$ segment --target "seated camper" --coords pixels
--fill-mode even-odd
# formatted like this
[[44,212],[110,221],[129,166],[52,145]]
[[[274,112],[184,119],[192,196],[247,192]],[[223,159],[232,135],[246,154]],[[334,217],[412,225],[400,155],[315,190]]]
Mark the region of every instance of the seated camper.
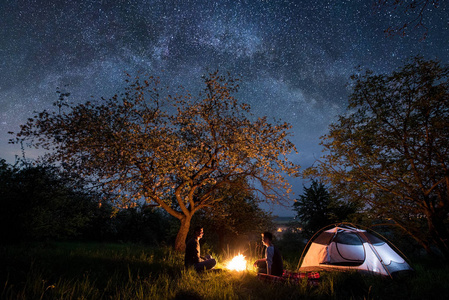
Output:
[[275,247],[272,241],[272,234],[269,232],[264,232],[262,235],[262,242],[266,247],[265,258],[257,260],[253,265],[258,269],[258,273],[264,273],[270,275],[278,276],[282,276],[283,272],[283,263],[282,256],[280,252],[277,247]]

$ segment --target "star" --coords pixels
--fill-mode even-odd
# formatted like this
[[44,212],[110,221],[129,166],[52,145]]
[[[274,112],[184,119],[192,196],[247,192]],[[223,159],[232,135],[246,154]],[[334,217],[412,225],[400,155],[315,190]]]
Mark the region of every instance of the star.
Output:
[[[373,10],[372,1],[360,0],[332,1],[293,0],[279,1],[250,0],[244,1],[211,1],[199,0],[165,1],[147,0],[125,1],[36,1],[4,1],[0,6],[0,147],[1,157],[13,164],[16,155],[22,155],[19,147],[8,144],[8,131],[18,132],[20,126],[37,111],[54,109],[52,104],[57,98],[56,89],[60,87],[71,93],[70,101],[77,102],[111,97],[124,86],[125,72],[133,75],[140,71],[160,76],[167,86],[181,84],[190,90],[198,90],[202,85],[201,76],[217,69],[241,78],[241,87],[237,97],[242,101],[250,104],[255,114],[283,120],[292,124],[292,139],[301,154],[293,159],[305,168],[311,165],[320,155],[319,137],[326,133],[329,124],[345,111],[350,90],[347,84],[358,66],[378,72],[391,72],[411,56],[422,55],[428,59],[438,59],[444,63],[449,63],[447,2],[441,1],[439,8],[426,12],[425,21],[429,29],[426,39],[422,41],[422,33],[411,30],[405,37],[387,37],[383,31],[389,26],[406,21],[405,15],[388,8]],[[302,192],[302,182],[292,178],[295,194]],[[26,153],[32,158],[35,154],[27,148]]]

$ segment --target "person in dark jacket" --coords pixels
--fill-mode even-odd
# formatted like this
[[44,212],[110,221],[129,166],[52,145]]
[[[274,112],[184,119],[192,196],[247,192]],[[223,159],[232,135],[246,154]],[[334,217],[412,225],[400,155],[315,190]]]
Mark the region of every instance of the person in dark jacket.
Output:
[[194,230],[194,236],[186,243],[185,258],[185,267],[188,268],[193,266],[196,271],[199,272],[206,270],[212,269],[216,264],[216,260],[209,255],[204,257],[200,256],[200,245],[199,241],[203,236],[204,232],[202,227],[198,226]]
[[253,265],[258,269],[258,273],[264,273],[270,275],[279,276],[283,276],[283,263],[282,256],[280,252],[277,247],[275,247],[272,241],[273,238],[271,232],[264,232],[262,235],[262,242],[266,247],[265,258],[257,260]]

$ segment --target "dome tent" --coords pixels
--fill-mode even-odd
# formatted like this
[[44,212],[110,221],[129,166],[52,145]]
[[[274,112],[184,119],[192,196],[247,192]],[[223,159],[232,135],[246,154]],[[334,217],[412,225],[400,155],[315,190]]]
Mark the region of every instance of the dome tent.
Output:
[[353,225],[348,223],[341,223],[328,226],[322,229],[315,234],[306,246],[301,257],[299,264],[299,271],[338,270],[355,270],[375,274],[390,276],[394,273],[401,271],[411,271],[413,270],[401,255],[398,254],[399,250],[393,250],[388,243],[379,236],[373,234],[364,229],[360,229]]

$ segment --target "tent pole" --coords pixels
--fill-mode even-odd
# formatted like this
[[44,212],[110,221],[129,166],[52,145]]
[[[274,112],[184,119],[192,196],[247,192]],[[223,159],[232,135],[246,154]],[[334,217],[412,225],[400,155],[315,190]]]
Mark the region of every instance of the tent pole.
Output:
[[360,235],[363,236],[363,237],[370,247],[375,254],[378,259],[381,263],[382,266],[386,272],[390,277],[391,278],[393,278],[391,274],[387,268],[386,267],[382,258],[372,244],[367,237],[363,232],[359,232]]

